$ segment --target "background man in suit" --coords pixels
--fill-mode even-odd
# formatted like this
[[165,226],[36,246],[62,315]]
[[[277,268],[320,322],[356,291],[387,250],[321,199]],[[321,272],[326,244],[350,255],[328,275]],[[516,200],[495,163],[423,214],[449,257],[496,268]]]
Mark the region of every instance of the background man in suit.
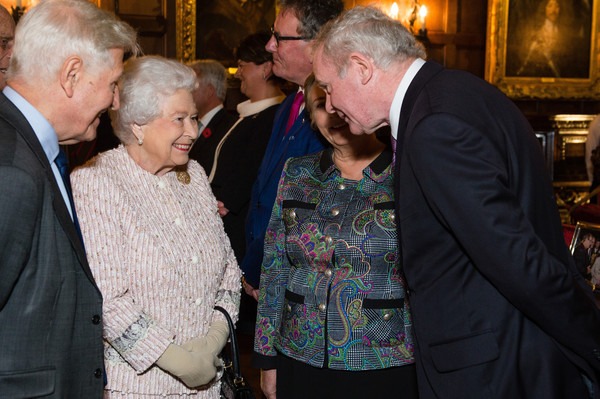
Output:
[[[288,158],[300,156],[322,150],[324,142],[319,133],[312,129],[303,109],[303,94],[302,87],[306,79],[312,72],[311,62],[307,51],[313,39],[323,24],[341,13],[344,7],[342,0],[282,0],[272,30],[272,35],[266,46],[267,51],[273,53],[273,74],[299,86],[298,92],[292,93],[283,101],[275,117],[273,128],[257,178],[253,186],[246,226],[247,249],[241,267],[245,275],[243,286],[246,293],[257,298],[257,290],[260,279],[260,272],[263,256],[264,237],[274,203],[278,184],[285,162]],[[275,378],[273,373],[263,373],[262,388],[263,392],[275,395]],[[258,364],[254,365],[263,369],[273,369],[274,364]]]
[[275,75],[299,86],[298,91],[292,93],[283,101],[275,118],[272,133],[253,188],[251,200],[246,226],[247,251],[241,266],[245,276],[244,289],[250,295],[257,296],[263,252],[264,235],[268,224],[275,198],[277,187],[285,162],[288,158],[300,156],[319,151],[323,148],[324,142],[318,133],[312,129],[303,109],[303,86],[306,79],[313,71],[307,51],[313,38],[324,23],[343,11],[343,2],[339,0],[320,1],[316,0],[285,0],[280,2],[280,11],[276,17],[271,37],[265,48],[273,54],[273,71]]
[[396,143],[397,214],[405,274],[413,316],[416,350],[415,354],[421,398],[590,398],[589,389],[597,389],[600,361],[600,315],[564,243],[556,205],[540,148],[529,124],[514,104],[495,88],[466,72],[446,70],[438,64],[424,61],[424,51],[407,29],[374,8],[351,9],[342,18],[324,28],[315,42],[313,65],[317,80],[327,92],[326,108],[345,118],[354,133],[373,132],[379,125],[390,124]]
[[0,89],[4,88],[6,85],[5,75],[12,55],[12,49],[14,42],[15,23],[13,18],[6,8],[0,5]]
[[119,105],[116,82],[121,74],[124,53],[137,50],[135,30],[88,1],[48,0],[29,10],[20,21],[16,33],[13,57],[7,75],[8,85],[0,96],[0,277],[0,396],[8,398],[101,398],[103,393],[102,298],[90,271],[81,237],[78,233],[75,208],[70,200],[70,185],[59,169],[65,167],[59,146],[95,138],[100,114],[110,107]]
[[582,238],[579,244],[574,248],[573,256],[577,269],[581,275],[585,278],[587,278],[589,273],[589,269],[592,263],[593,246],[594,248],[597,240],[592,233],[586,233]]
[[219,142],[237,120],[236,116],[229,113],[224,107],[227,89],[227,80],[228,72],[222,64],[214,60],[198,60],[188,65],[195,71],[199,81],[199,87],[193,92],[199,118],[199,136],[189,154],[190,158],[198,161],[205,171],[208,177],[211,173],[215,152]]

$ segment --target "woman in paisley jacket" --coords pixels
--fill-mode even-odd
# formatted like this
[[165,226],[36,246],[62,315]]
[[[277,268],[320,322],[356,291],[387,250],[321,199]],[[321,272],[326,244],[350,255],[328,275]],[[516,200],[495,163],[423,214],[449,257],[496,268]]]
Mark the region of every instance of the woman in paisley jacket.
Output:
[[265,241],[265,255],[262,266],[253,360],[254,365],[262,369],[261,387],[267,398],[381,398],[393,394],[400,398],[417,398],[410,313],[405,297],[404,284],[400,267],[394,211],[392,151],[374,135],[352,135],[348,126],[338,115],[328,113],[325,108],[326,95],[310,76],[305,84],[306,104],[314,128],[319,130],[332,146],[322,152],[288,160],[283,172]]

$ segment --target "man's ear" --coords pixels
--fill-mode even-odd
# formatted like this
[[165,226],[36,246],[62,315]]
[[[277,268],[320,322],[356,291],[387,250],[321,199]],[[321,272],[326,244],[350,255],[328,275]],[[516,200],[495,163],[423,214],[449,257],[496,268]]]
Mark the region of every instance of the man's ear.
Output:
[[360,53],[355,52],[350,54],[350,64],[355,70],[358,74],[361,84],[365,85],[370,81],[373,75],[374,71],[374,66],[371,59]]
[[77,83],[82,74],[83,62],[81,58],[76,55],[74,55],[67,58],[64,62],[60,70],[60,83],[67,97],[71,98],[74,94],[74,90]]
[[208,84],[204,87],[208,92],[210,97],[216,97],[216,89],[212,84]]

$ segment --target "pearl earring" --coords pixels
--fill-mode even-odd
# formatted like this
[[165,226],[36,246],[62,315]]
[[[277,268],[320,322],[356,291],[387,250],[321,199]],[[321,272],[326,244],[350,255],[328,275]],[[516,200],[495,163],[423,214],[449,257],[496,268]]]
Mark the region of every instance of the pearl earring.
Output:
[[138,145],[140,145],[140,147],[143,143],[143,139],[142,138],[138,138]]

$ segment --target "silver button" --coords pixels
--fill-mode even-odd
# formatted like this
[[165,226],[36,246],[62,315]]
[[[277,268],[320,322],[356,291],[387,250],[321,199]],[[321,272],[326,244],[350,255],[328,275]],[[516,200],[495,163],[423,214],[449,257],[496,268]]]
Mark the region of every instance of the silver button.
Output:
[[165,182],[161,180],[158,184],[159,188],[164,189],[166,186]]
[[331,269],[327,269],[325,272],[325,274],[327,277],[331,277],[332,273],[332,270]]
[[291,312],[292,308],[291,309],[291,305],[288,304],[287,307],[287,311],[290,312]]
[[325,242],[330,245],[333,241],[333,238],[330,236],[326,236],[325,238]]
[[197,298],[195,302],[195,303],[198,307],[202,302],[203,301],[199,298]]
[[331,211],[331,213],[333,216],[337,216],[340,212],[341,211],[337,208],[333,208]]
[[180,218],[176,218],[175,220],[175,224],[178,226],[181,226],[182,224],[182,220]]
[[344,190],[346,189],[346,185],[344,183],[340,183],[338,186],[339,191],[340,190]]
[[395,219],[395,213],[393,213],[390,215],[390,218],[393,222]]
[[296,218],[296,214],[294,210],[289,210],[288,214],[290,218],[294,219]]
[[318,308],[319,308],[320,311],[325,311],[326,309],[326,305],[324,304],[319,304]]
[[387,321],[391,318],[391,315],[388,313],[387,313],[385,314],[384,314],[383,318],[386,322]]

